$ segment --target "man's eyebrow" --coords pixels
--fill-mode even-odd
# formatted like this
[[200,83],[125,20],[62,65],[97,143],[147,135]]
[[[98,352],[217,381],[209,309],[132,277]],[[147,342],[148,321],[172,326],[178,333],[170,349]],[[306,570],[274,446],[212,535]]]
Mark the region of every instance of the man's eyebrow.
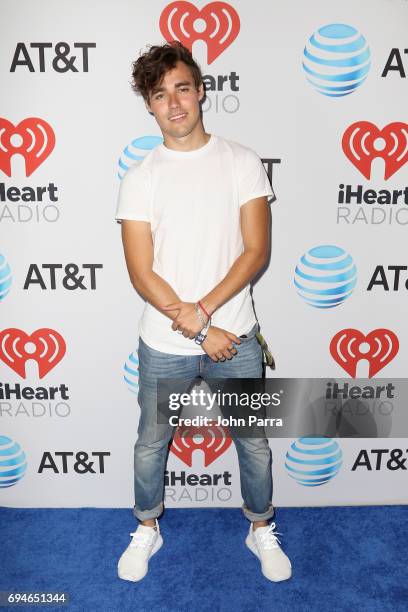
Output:
[[[188,85],[192,85],[192,82],[187,80],[185,81],[183,81],[175,83],[175,88],[179,88],[179,87]],[[156,93],[165,91],[165,88],[161,86],[162,87],[156,87],[152,89],[152,95],[156,94]]]
[[165,88],[163,87],[154,87],[151,92],[151,94],[154,94],[158,92],[165,91]]

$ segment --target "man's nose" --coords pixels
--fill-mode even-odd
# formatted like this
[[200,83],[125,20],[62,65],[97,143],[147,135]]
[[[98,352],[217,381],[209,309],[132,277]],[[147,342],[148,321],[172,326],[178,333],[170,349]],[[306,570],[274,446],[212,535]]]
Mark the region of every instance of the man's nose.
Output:
[[178,107],[179,103],[178,99],[178,95],[175,91],[174,93],[169,95],[169,106],[172,107]]

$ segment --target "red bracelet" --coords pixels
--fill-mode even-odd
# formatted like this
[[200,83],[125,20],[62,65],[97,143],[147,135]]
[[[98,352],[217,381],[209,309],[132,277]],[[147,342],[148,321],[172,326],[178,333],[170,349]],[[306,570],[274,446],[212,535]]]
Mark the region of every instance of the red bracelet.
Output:
[[210,316],[202,304],[201,301],[199,301],[197,302],[200,307],[203,311],[209,320],[210,318]]

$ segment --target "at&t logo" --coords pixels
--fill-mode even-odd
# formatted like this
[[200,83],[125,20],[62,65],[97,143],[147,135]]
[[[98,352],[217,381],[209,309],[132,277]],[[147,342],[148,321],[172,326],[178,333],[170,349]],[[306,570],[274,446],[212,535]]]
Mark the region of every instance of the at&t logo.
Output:
[[27,467],[26,455],[19,444],[7,436],[0,435],[0,488],[6,488],[15,485],[25,475]]
[[407,272],[408,266],[406,265],[391,265],[385,266],[377,264],[367,287],[367,291],[372,291],[376,286],[386,292],[404,290],[408,290],[408,279],[401,278],[403,272]]
[[77,474],[105,474],[105,462],[106,458],[111,456],[111,451],[95,451],[91,452],[79,451],[75,452],[67,451],[45,451],[42,456],[38,470],[38,473],[42,473],[46,470],[51,470],[56,474],[65,474],[74,472]]
[[10,290],[12,282],[12,274],[10,266],[7,261],[5,257],[0,253],[0,302],[7,296]]
[[[21,42],[16,44],[16,47],[9,72],[15,72],[17,67],[21,66],[26,68],[31,72],[35,72],[38,58],[38,72],[46,72],[46,59],[51,64],[49,67],[58,73],[75,72],[89,72],[89,49],[96,47],[96,43],[86,42],[76,42],[72,45],[74,49],[79,49],[78,55],[71,55],[71,47],[69,43],[65,42],[59,42],[54,45],[50,42],[37,42],[27,45]],[[50,61],[47,49],[52,49],[55,53]],[[31,55],[27,47],[38,51]],[[35,53],[36,57],[32,57]]]
[[285,466],[287,470],[288,475],[301,485],[310,487],[319,486],[327,483],[336,476],[340,469],[342,464],[342,450],[336,440],[322,437],[303,437],[292,443],[290,449],[286,454]]
[[351,469],[353,471],[362,468],[368,471],[377,471],[386,470],[395,471],[400,470],[407,471],[407,461],[408,449],[394,448],[395,449],[384,448],[379,449],[361,449],[356,458]]
[[312,248],[302,256],[295,270],[294,283],[298,293],[309,305],[322,309],[332,308],[341,304],[352,294],[357,282],[357,270],[352,257],[341,248],[334,245],[323,245]]
[[121,180],[129,168],[134,165],[141,162],[147,154],[157,146],[163,142],[163,138],[161,137],[148,135],[146,136],[138,137],[134,139],[126,146],[121,155],[118,162],[118,176]]
[[352,26],[344,24],[329,24],[318,29],[309,39],[305,47],[303,55],[303,68],[307,79],[319,93],[329,97],[342,97],[350,94],[360,87],[367,77],[370,67],[370,50],[364,36]]
[[[96,287],[96,269],[103,269],[103,264],[84,264],[78,265],[74,263],[69,263],[64,266],[61,264],[30,264],[24,284],[23,290],[28,290],[32,288],[32,285],[38,286],[43,290],[51,289],[56,290],[58,285],[62,288],[70,291],[79,289],[84,290],[90,289],[95,291]],[[63,274],[59,277],[58,270],[63,270]],[[81,270],[84,274],[80,274]],[[40,271],[40,266],[43,271]]]
[[137,395],[139,390],[139,364],[138,351],[137,349],[131,353],[128,358],[124,365],[123,369],[124,371],[123,378],[126,383],[129,390],[133,393]]

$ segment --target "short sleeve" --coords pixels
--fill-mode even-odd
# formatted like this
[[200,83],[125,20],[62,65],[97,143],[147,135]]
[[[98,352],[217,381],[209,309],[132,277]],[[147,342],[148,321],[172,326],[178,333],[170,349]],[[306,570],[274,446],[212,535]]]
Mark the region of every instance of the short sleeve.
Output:
[[150,184],[148,171],[139,166],[132,166],[126,173],[122,179],[119,190],[115,220],[121,220],[126,219],[151,222],[150,201]]
[[273,202],[276,199],[267,174],[262,162],[256,153],[250,149],[245,149],[245,154],[243,155],[239,179],[239,205],[241,206],[252,199],[263,196],[271,197]]

